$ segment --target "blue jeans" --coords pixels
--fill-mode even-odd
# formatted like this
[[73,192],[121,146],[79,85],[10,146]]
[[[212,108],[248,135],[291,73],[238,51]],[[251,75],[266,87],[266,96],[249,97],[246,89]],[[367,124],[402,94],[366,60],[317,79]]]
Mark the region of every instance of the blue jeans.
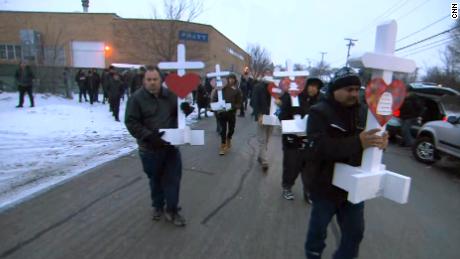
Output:
[[152,151],[138,150],[141,158],[143,169],[149,179],[151,195],[152,205],[155,208],[164,208],[166,201],[166,210],[172,212],[177,212],[179,198],[180,182],[182,174],[182,167],[180,151],[174,147],[170,147]]
[[339,246],[333,257],[335,259],[357,258],[359,250],[359,245],[363,238],[364,230],[364,202],[353,204],[347,201],[339,206],[335,203],[327,200],[319,199],[313,195],[312,198],[312,208],[305,246],[305,250],[306,258],[311,259],[320,259],[325,246],[325,242],[327,234],[327,227],[335,214],[337,217],[337,221],[341,231],[341,237]]

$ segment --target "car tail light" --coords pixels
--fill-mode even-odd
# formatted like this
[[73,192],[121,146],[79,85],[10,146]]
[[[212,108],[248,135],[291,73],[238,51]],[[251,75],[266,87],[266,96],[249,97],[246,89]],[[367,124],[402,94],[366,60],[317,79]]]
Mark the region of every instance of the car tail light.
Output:
[[393,116],[398,117],[400,117],[400,110],[399,109],[393,112]]

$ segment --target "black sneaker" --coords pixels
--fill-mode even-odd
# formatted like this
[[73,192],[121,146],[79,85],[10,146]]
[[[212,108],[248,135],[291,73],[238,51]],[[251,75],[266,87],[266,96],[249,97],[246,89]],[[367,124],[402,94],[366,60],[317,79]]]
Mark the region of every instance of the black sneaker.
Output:
[[182,216],[177,212],[165,212],[165,219],[170,222],[174,224],[175,226],[179,226],[182,227],[186,225],[186,221],[184,217]]
[[152,219],[153,220],[158,221],[160,220],[162,215],[163,215],[163,211],[164,212],[162,208],[154,208]]
[[282,194],[285,199],[288,200],[294,200],[294,195],[290,189],[283,189],[283,194]]

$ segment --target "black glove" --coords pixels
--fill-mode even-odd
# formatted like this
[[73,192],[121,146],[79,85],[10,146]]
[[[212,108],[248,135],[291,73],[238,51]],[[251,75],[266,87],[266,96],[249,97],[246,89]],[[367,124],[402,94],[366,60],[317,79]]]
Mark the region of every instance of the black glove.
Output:
[[164,134],[165,132],[163,131],[161,132],[152,134],[147,136],[145,139],[154,149],[158,149],[170,146],[170,142],[168,142],[164,140],[161,138]]
[[188,102],[183,102],[182,104],[181,102],[180,108],[184,113],[187,116],[193,112],[194,111],[194,107],[189,104]]

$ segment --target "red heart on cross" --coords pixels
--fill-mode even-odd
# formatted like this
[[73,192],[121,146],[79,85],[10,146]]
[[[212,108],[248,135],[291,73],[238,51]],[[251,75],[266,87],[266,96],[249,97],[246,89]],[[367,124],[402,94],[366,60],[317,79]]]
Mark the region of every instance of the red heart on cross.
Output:
[[280,99],[278,98],[282,95],[283,91],[282,89],[278,87],[272,82],[268,84],[267,89],[271,96],[275,98],[276,99]]
[[289,93],[292,97],[296,97],[304,90],[305,86],[305,78],[301,77],[296,77],[294,81],[295,84],[297,84],[297,90],[290,89],[291,80],[290,79],[286,77],[280,83],[280,85],[283,90],[284,91]]
[[190,93],[197,88],[200,83],[200,77],[197,75],[193,73],[188,73],[181,77],[176,74],[178,73],[171,73],[166,77],[165,82],[169,89],[179,97],[184,98]]
[[398,110],[404,102],[406,94],[406,87],[401,80],[395,80],[388,86],[382,78],[375,78],[369,82],[366,89],[366,101],[370,110],[381,126],[384,126],[391,118],[394,112]]

